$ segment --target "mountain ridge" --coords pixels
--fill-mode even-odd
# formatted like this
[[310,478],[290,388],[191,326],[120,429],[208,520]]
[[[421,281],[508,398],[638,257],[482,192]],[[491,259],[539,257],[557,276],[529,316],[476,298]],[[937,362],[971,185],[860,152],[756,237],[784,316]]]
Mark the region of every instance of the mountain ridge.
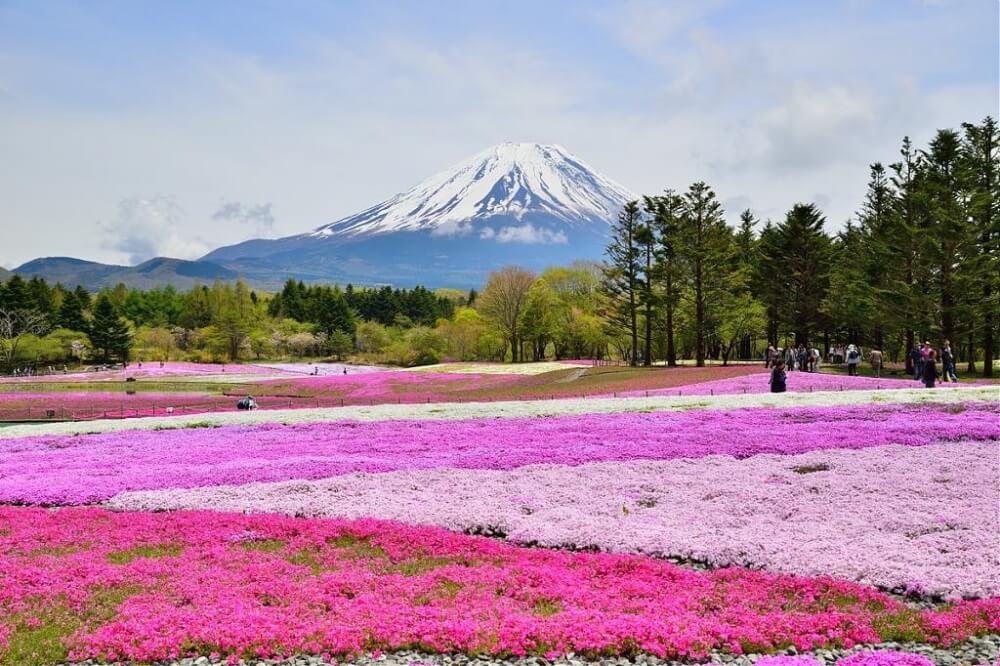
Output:
[[32,260],[13,270],[27,278],[37,274],[50,280],[96,289],[121,283],[144,289],[169,283],[181,289],[211,281],[242,278],[258,289],[277,289],[287,279],[362,285],[430,286],[468,288],[481,286],[490,271],[512,263],[538,270],[580,259],[600,259],[607,243],[609,227],[626,201],[636,197],[627,189],[604,176],[561,147],[553,144],[502,143],[484,150],[367,209],[303,233],[276,239],[253,239],[217,248],[194,261],[157,257],[135,266],[110,265],[66,257],[49,257]]

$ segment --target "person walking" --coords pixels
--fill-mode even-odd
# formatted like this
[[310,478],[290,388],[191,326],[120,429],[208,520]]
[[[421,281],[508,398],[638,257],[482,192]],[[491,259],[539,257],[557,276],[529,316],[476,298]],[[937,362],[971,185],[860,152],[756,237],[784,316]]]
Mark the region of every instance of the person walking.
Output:
[[943,345],[941,354],[942,370],[942,380],[946,382],[950,382],[958,383],[958,377],[956,371],[953,354],[950,345],[950,341],[945,340]]
[[915,342],[913,348],[910,352],[910,356],[913,369],[913,380],[920,380],[922,377],[922,356],[921,351],[918,345]]
[[883,364],[883,355],[880,349],[872,349],[869,355],[869,361],[872,368],[873,374],[874,377],[879,378]]
[[770,392],[775,393],[782,393],[786,391],[786,382],[785,361],[779,358],[775,363],[771,371],[769,380]]
[[818,348],[812,348],[810,351],[810,372],[818,372],[821,364],[822,355]]
[[853,344],[849,344],[847,349],[846,358],[849,376],[857,376],[857,368],[861,358],[861,354],[857,347]]
[[773,363],[775,350],[773,346],[769,344],[765,353],[764,366],[767,370]]
[[796,357],[794,347],[790,344],[785,351],[784,359],[785,365],[789,371],[794,370],[795,358]]
[[930,389],[935,387],[935,382],[939,377],[935,360],[936,356],[936,352],[932,349],[929,349],[927,358],[923,363],[922,372],[922,376],[925,387]]
[[800,344],[798,349],[797,356],[798,371],[807,371],[807,362],[808,354],[804,345]]

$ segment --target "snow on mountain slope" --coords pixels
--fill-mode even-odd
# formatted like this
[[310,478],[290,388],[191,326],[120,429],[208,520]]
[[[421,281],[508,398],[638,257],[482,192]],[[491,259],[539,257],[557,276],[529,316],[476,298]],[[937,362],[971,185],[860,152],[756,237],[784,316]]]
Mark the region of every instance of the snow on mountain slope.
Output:
[[[408,231],[430,231],[433,235],[446,236],[466,235],[475,231],[482,239],[493,239],[502,243],[565,243],[567,236],[562,230],[536,226],[530,223],[510,225],[510,221],[541,219],[573,226],[597,223],[607,224],[615,218],[625,202],[635,197],[628,190],[599,174],[559,146],[528,143],[503,143],[488,149],[422,182],[411,189],[357,214],[323,226],[304,236],[354,238]],[[493,218],[507,220],[497,228],[480,223]]]

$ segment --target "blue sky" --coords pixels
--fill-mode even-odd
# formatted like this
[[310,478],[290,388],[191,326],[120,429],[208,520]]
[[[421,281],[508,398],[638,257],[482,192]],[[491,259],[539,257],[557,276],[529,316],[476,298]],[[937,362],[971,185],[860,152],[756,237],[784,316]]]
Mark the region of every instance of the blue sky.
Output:
[[214,247],[258,235],[274,236],[302,232],[369,206],[492,144],[504,141],[556,142],[636,193],[650,193],[703,179],[714,185],[733,220],[747,206],[763,217],[778,218],[796,201],[815,201],[826,211],[831,229],[839,228],[860,203],[870,162],[893,160],[903,134],[924,142],[936,129],[998,113],[998,4],[993,0],[771,2],[630,0],[623,2],[32,2],[0,1],[0,221],[4,230],[0,263],[9,267],[41,255],[70,255],[121,263],[158,254],[193,258]]

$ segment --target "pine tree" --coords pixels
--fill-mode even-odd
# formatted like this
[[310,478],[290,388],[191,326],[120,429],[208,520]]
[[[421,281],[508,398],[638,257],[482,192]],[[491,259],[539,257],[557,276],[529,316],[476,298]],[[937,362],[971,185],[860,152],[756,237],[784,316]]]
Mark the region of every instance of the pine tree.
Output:
[[75,291],[70,291],[65,294],[61,305],[56,317],[56,326],[68,330],[86,333],[89,329],[89,324],[83,314],[83,308]]
[[664,312],[664,329],[666,345],[666,359],[668,367],[677,367],[674,316],[678,301],[678,287],[677,236],[684,203],[683,199],[672,190],[667,189],[663,195],[644,198],[644,207],[651,220],[656,242],[656,261],[653,271],[655,280],[662,285],[662,301]]
[[132,342],[132,338],[128,325],[121,317],[117,309],[107,294],[102,293],[98,298],[94,306],[92,322],[89,333],[91,341],[101,354],[101,359],[106,362],[116,359],[127,362]]
[[964,123],[963,158],[963,168],[970,190],[969,212],[975,226],[976,249],[973,261],[974,282],[971,292],[981,296],[976,307],[981,322],[983,354],[983,376],[994,377],[994,367],[995,337],[998,320],[996,315],[1000,293],[1000,145],[1000,134],[996,119],[987,116],[979,126],[969,123]]
[[896,325],[904,314],[900,310],[893,291],[891,278],[893,231],[896,226],[896,196],[885,167],[877,162],[870,166],[870,179],[864,202],[859,216],[859,247],[853,249],[857,254],[855,261],[860,264],[861,280],[872,289],[868,299],[870,321],[865,322],[865,327],[872,333],[874,347],[881,350],[885,348],[885,334],[888,327]]
[[796,204],[787,214],[785,220],[776,228],[778,233],[782,282],[787,296],[785,309],[786,321],[794,332],[796,345],[809,345],[820,321],[820,304],[826,296],[830,266],[830,240],[823,230],[825,219],[820,210],[813,204]]
[[[968,276],[968,259],[974,246],[973,230],[964,207],[960,166],[961,144],[958,133],[952,130],[939,130],[926,151],[922,153],[926,166],[926,177],[923,182],[927,205],[926,223],[921,236],[923,252],[931,268],[938,314],[936,323],[942,339],[957,342],[956,317],[961,306],[960,295],[964,293],[963,284]],[[971,348],[968,355],[974,355]]]
[[608,264],[604,271],[603,289],[610,299],[609,320],[616,328],[627,330],[631,338],[631,346],[628,353],[630,365],[634,367],[637,363],[638,341],[638,303],[640,299],[640,280],[641,276],[640,255],[637,237],[641,225],[639,206],[637,201],[629,201],[625,205],[611,231],[611,241],[605,251],[608,258]]
[[732,235],[723,218],[723,210],[713,190],[704,182],[693,183],[684,195],[684,210],[679,220],[678,241],[683,250],[679,256],[684,267],[683,274],[690,291],[694,312],[696,366],[704,367],[707,351],[707,337],[709,325],[713,318],[713,308],[717,311],[722,301],[731,267]]

